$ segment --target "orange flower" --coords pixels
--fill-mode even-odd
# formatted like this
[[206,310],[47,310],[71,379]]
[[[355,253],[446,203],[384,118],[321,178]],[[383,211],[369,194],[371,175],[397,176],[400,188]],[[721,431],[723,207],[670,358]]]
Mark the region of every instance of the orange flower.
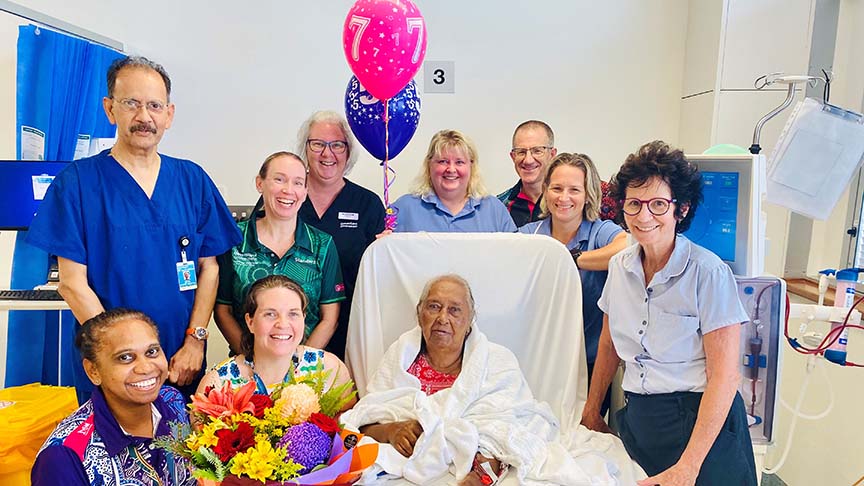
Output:
[[246,412],[254,414],[255,407],[251,400],[256,387],[254,382],[249,382],[236,390],[232,389],[230,382],[225,381],[220,389],[215,388],[206,393],[198,393],[192,396],[192,410],[214,418],[226,418],[238,413],[242,413]]

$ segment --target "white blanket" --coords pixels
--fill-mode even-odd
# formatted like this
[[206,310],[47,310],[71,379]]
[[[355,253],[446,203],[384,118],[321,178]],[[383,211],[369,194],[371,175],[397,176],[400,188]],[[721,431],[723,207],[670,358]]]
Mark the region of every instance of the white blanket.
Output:
[[[566,436],[561,434],[558,421],[547,404],[535,400],[512,352],[491,342],[475,327],[467,339],[462,371],[452,387],[427,397],[421,390],[419,380],[406,372],[419,351],[421,333],[419,327],[405,333],[388,350],[367,388],[368,394],[340,418],[346,427],[357,430],[362,425],[416,419],[425,431],[417,441],[411,458],[405,458],[388,444],[382,444],[376,466],[363,477],[366,484],[374,482],[380,469],[418,484],[436,484],[448,477],[462,478],[469,472],[474,455],[478,450],[512,466],[520,484],[605,485],[619,484],[615,462],[606,452],[621,451],[620,441],[612,436],[594,433],[580,426],[572,429]],[[554,363],[550,363],[548,373],[557,373]]]

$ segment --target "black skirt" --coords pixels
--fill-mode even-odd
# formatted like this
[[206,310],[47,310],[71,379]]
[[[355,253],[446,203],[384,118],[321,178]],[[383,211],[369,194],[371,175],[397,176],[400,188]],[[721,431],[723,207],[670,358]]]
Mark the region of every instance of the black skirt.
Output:
[[[627,392],[627,405],[616,413],[620,437],[628,453],[645,471],[650,476],[656,475],[674,465],[679,459],[687,445],[695,424],[702,393],[684,392],[650,395],[642,395]],[[702,465],[696,482],[698,486],[728,485],[757,486],[755,463],[744,404],[740,394],[736,393],[725,422]]]

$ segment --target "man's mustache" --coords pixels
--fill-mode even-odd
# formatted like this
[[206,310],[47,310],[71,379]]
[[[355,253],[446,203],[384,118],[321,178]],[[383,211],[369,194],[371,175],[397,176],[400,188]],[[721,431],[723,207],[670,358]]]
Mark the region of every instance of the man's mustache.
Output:
[[137,125],[133,125],[130,129],[130,133],[134,133],[140,131],[144,131],[149,132],[153,134],[156,134],[157,132],[156,128],[150,126],[146,124],[135,124]]

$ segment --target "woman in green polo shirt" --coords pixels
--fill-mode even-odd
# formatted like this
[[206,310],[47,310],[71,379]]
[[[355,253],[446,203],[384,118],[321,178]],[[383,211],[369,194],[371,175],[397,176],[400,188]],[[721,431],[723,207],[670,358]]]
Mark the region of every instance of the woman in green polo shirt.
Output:
[[299,157],[292,153],[282,151],[266,157],[255,179],[256,188],[263,198],[263,209],[248,220],[238,223],[244,240],[219,258],[220,278],[214,313],[216,323],[234,353],[239,353],[244,320],[243,303],[250,287],[257,280],[271,274],[284,275],[299,283],[309,298],[309,304],[305,320],[305,343],[311,347],[324,349],[336,329],[340,302],[345,299],[343,282],[337,251],[330,235],[304,223],[297,214],[307,195],[305,166]]

